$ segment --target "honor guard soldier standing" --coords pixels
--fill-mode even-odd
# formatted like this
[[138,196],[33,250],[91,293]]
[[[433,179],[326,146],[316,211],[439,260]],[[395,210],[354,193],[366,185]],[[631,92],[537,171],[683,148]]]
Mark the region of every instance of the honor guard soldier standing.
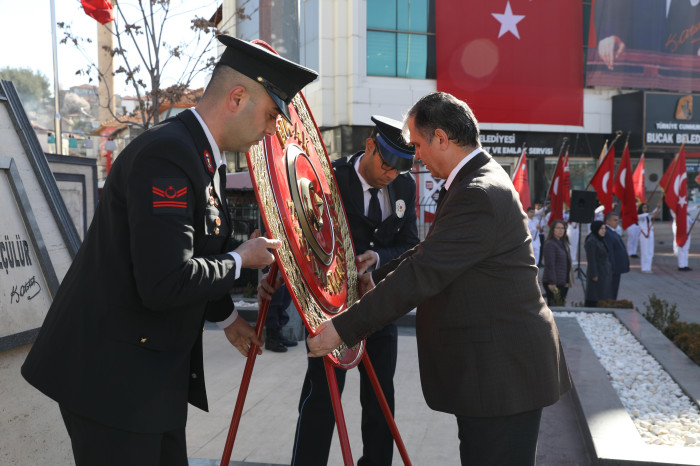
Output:
[[276,131],[276,119],[280,113],[289,119],[288,105],[295,94],[318,74],[256,45],[227,36],[218,36],[226,48],[196,109],[187,110],[138,136],[121,152],[108,177],[90,229],[57,293],[35,343],[22,368],[22,375],[33,385],[58,403],[72,443],[76,465],[125,466],[187,466],[185,434],[188,402],[207,411],[202,355],[202,331],[205,319],[219,323],[230,342],[245,356],[252,342],[261,345],[252,328],[236,314],[229,292],[242,267],[263,268],[275,260],[269,249],[277,249],[281,242],[260,237],[251,239],[230,253],[226,250],[232,222],[224,203],[225,165],[221,151],[244,151]]
[[[350,157],[343,157],[333,162],[335,176],[344,207],[357,256],[356,260],[359,273],[389,262],[419,242],[415,208],[416,184],[409,172],[413,165],[414,149],[407,144],[402,134],[402,125],[399,121],[380,116],[371,116],[375,127],[371,135],[365,142],[365,150]],[[299,414],[291,464],[295,466],[318,466],[327,464],[335,422],[323,360],[310,357],[299,403]],[[362,409],[362,427],[363,453],[357,465],[391,465],[393,453],[393,438],[364,367],[361,363],[358,367],[361,379],[360,398]],[[366,339],[366,349],[392,413],[394,409],[394,391],[393,380],[397,357],[397,326],[390,323],[381,327]],[[341,394],[345,383],[346,370],[335,369]],[[260,290],[264,297],[269,297],[270,288]],[[260,287],[266,288],[267,282],[263,280]]]

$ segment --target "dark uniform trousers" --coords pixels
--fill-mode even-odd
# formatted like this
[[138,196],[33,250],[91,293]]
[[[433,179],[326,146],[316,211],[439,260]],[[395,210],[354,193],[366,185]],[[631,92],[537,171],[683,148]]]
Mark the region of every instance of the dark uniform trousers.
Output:
[[162,433],[141,433],[131,432],[107,426],[69,411],[63,405],[59,405],[63,419],[70,437],[76,466],[188,466],[185,427]]
[[[387,188],[390,201],[391,214],[379,225],[368,219],[365,212],[363,188],[354,166],[361,152],[350,158],[340,158],[333,162],[336,179],[347,217],[357,255],[372,248],[378,255],[382,264],[398,256],[419,242],[414,205],[416,189],[415,182],[409,175],[399,175]],[[322,358],[308,358],[308,368],[303,385],[299,405],[299,414],[291,464],[295,466],[326,466],[335,424],[331,399]],[[394,446],[393,438],[364,367],[361,363],[358,367],[361,380],[360,399],[362,406],[362,422],[363,454],[357,464],[362,466],[377,465],[391,465]],[[392,413],[394,409],[394,395],[393,380],[397,358],[397,329],[394,323],[381,328],[366,339],[366,350]],[[335,369],[339,389],[342,394],[346,370]]]
[[[302,390],[299,407],[299,415],[293,451],[292,466],[314,466],[327,464],[335,421],[324,365],[323,358],[308,358],[308,367]],[[361,374],[360,399],[362,407],[362,418],[361,423],[363,443],[363,455],[356,464],[363,466],[391,464],[393,452],[393,438],[364,366],[360,364],[358,368]],[[394,394],[392,381],[395,373],[397,349],[397,328],[395,324],[389,324],[368,337],[366,341],[366,350],[392,413],[394,412]],[[336,368],[335,371],[341,395],[345,384],[346,370]],[[301,445],[315,445],[315,448],[297,448]]]

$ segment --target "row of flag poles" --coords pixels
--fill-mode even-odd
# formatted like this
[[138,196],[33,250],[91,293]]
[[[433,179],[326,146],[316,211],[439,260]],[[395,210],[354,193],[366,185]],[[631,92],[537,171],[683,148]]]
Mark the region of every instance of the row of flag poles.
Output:
[[[638,205],[646,202],[644,179],[644,154],[642,154],[636,168],[632,171],[628,142],[626,142],[617,174],[614,173],[615,165],[615,152],[614,147],[617,137],[607,149],[607,141],[603,148],[598,166],[588,186],[594,187],[598,199],[606,214],[613,211],[613,195],[620,199],[620,214],[623,230],[638,222]],[[675,216],[677,228],[676,242],[681,248],[686,242],[688,237],[687,218],[687,176],[684,144],[654,190],[661,188],[666,203]],[[568,150],[561,150],[547,196],[550,201],[551,210],[549,218],[549,226],[554,220],[562,219],[564,206],[570,207],[570,192],[569,155]],[[524,209],[531,205],[527,167],[527,151],[524,146],[512,177],[513,184],[520,197],[521,203]]]

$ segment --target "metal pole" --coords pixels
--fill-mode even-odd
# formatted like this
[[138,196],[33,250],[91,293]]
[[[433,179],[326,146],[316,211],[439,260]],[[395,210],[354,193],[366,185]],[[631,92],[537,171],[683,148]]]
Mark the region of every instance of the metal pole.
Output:
[[[239,390],[238,395],[223,452],[220,466],[228,466],[240,422],[245,401],[257,354],[258,348],[257,344],[251,343],[244,372]],[[262,332],[269,306],[271,300],[263,300],[259,309],[256,325],[256,334],[258,339],[262,339]],[[268,283],[272,285],[275,281],[278,270],[277,262],[273,262],[268,273]]]
[[54,119],[56,142],[56,153],[63,156],[62,145],[61,118],[59,104],[59,92],[58,69],[56,33],[55,2],[54,0],[50,0],[51,18],[52,41],[53,59],[54,83],[54,111],[55,109]]

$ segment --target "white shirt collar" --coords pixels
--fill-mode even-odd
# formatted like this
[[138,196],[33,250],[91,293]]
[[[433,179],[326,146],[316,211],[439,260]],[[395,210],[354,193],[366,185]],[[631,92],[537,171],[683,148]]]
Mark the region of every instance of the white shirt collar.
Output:
[[194,107],[190,109],[199,122],[203,130],[212,149],[212,153],[217,169],[222,165],[226,165],[226,160],[222,155],[208,127],[202,118],[195,109]]
[[483,150],[479,147],[473,151],[461,160],[455,168],[451,172],[446,181],[444,186],[447,191],[451,187],[452,182],[461,168],[473,158],[473,157]]
[[357,174],[362,186],[363,190],[363,192],[368,191],[368,190],[373,187],[365,180],[360,172],[359,168],[360,164],[360,160],[365,156],[365,152],[362,155],[358,157],[354,163],[354,168]]

